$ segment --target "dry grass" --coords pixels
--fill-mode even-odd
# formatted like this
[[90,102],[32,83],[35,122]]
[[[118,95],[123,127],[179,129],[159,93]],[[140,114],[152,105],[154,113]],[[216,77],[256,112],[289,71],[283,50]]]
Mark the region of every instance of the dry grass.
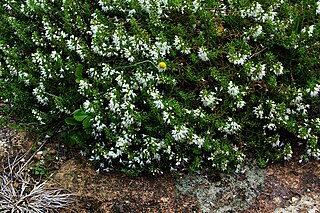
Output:
[[6,160],[3,160],[2,164],[3,166],[0,175],[0,212],[28,212],[32,213],[49,212],[58,212],[59,209],[67,208],[73,201],[73,194],[63,192],[66,190],[59,189],[55,189],[47,187],[46,181],[36,181],[25,171],[34,154],[25,162],[23,161],[30,151],[19,157],[15,157],[12,161],[9,155]]

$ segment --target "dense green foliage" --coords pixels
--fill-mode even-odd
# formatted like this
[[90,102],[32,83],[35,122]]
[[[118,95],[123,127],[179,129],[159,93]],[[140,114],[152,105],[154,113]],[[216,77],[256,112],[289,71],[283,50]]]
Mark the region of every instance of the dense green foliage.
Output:
[[320,79],[320,42],[320,1],[311,0],[303,1],[274,0],[270,1],[228,0],[157,0],[78,0],[0,0],[0,97],[10,104],[10,109],[31,122],[35,120],[47,130],[58,123],[63,126],[62,134],[65,140],[77,145],[104,170],[115,168],[131,172],[146,172],[179,171],[185,168],[195,171],[204,168],[242,171],[241,166],[246,158],[256,158],[261,165],[271,162],[291,159],[294,146],[301,151],[301,161],[320,157],[318,140],[320,133]]

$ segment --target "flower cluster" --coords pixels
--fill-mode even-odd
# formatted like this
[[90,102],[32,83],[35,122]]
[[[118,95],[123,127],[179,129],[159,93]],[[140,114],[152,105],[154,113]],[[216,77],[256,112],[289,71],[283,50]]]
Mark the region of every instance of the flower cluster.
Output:
[[274,64],[271,69],[275,74],[276,75],[278,76],[279,75],[283,74],[283,67],[281,62],[278,62]]
[[244,65],[246,61],[250,58],[251,52],[250,48],[246,40],[237,40],[228,44],[227,45],[228,49],[228,53],[227,57],[229,61],[230,62],[236,65]]
[[48,104],[48,99],[45,95],[44,92],[45,94],[45,88],[42,82],[40,82],[38,87],[34,89],[33,90],[32,94],[36,97],[37,101],[41,104],[44,105]]
[[307,87],[306,92],[310,94],[311,97],[315,97],[319,96],[320,90],[320,84],[316,84],[314,88],[312,89],[308,88]]
[[206,50],[202,47],[200,47],[198,53],[199,58],[203,61],[209,61],[209,59],[207,55]]
[[263,34],[263,29],[261,25],[258,25],[254,27],[251,27],[247,30],[244,32],[244,39],[249,40],[250,40],[250,37],[252,37],[254,41],[257,41],[257,38]]
[[228,135],[233,135],[240,131],[241,127],[237,122],[233,121],[233,119],[229,117],[228,117],[226,122],[224,126],[220,128],[217,129],[225,133],[226,137]]
[[[209,92],[205,90],[200,92],[200,98],[202,102],[205,107],[211,107],[209,108],[214,109],[216,105],[218,105],[222,100],[221,98],[217,98],[216,96],[216,92],[211,91]],[[214,89],[217,90],[217,88]]]
[[232,63],[236,65],[244,65],[244,64],[247,60],[249,57],[249,52],[247,52],[243,54],[242,54],[239,52],[235,53],[232,53],[228,54],[228,60]]
[[180,39],[177,35],[175,35],[174,42],[173,41],[173,46],[182,53],[187,55],[191,53],[191,48],[187,46],[186,42],[182,41],[181,37]]

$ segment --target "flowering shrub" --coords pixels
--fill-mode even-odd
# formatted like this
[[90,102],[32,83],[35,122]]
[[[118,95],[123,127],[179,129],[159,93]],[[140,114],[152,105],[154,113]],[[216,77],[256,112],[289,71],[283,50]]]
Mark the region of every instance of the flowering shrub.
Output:
[[200,0],[193,1],[189,0],[102,0],[96,1],[50,0],[7,0],[0,3],[0,96],[10,104],[11,108],[25,116],[31,115],[43,126],[49,127],[59,121],[64,120],[64,138],[81,147],[83,151],[104,170],[119,168],[129,172],[147,172],[158,173],[166,170],[177,171],[187,168],[193,171],[206,168],[241,171],[241,166],[246,158],[254,157],[263,165],[268,162],[291,159],[294,146],[301,150],[301,160],[319,159],[320,107],[319,55],[320,45],[320,0],[298,1],[274,0],[270,1]]

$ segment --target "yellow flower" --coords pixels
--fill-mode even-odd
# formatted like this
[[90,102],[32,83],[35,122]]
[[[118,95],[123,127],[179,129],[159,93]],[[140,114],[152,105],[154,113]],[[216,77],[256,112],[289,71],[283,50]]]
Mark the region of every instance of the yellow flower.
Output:
[[161,69],[165,69],[166,67],[166,63],[165,62],[161,62],[160,61],[159,66]]

